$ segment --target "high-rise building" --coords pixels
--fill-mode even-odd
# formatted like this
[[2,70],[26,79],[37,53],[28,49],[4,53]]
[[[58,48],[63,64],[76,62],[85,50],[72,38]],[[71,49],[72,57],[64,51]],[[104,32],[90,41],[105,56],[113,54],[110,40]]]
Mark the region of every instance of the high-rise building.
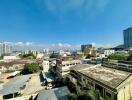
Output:
[[43,50],[44,55],[45,54],[49,54],[49,50],[50,49],[46,48],[44,49]]
[[81,49],[83,53],[86,49],[92,48],[94,46],[91,44],[87,44],[85,45],[81,45]]
[[0,46],[0,55],[10,54],[12,50],[11,49],[11,45],[6,43],[1,43]]
[[123,31],[124,37],[124,47],[127,48],[132,48],[132,27],[131,27],[127,28],[127,29]]

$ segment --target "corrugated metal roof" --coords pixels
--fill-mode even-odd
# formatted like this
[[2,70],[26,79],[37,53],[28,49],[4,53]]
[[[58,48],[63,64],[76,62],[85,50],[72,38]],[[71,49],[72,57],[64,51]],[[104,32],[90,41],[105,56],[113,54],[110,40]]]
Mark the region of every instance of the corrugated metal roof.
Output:
[[66,87],[62,87],[49,90],[42,90],[38,95],[37,100],[68,100],[67,96],[70,92],[68,88],[65,86]]
[[24,75],[22,76],[16,77],[13,79],[8,83],[4,86],[2,90],[0,90],[0,94],[5,95],[11,94],[21,91],[22,88],[25,84],[26,86],[26,83],[29,79],[31,76],[32,75]]

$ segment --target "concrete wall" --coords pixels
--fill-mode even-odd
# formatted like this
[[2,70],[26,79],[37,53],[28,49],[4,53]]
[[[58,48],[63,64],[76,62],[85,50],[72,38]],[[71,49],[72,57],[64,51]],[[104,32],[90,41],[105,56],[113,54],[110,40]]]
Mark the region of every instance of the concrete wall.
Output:
[[3,100],[3,96],[1,94],[0,96],[0,100]]
[[117,95],[118,100],[130,100],[131,97],[132,99],[132,81],[126,84],[125,85],[125,86],[120,89],[119,88],[118,97]]

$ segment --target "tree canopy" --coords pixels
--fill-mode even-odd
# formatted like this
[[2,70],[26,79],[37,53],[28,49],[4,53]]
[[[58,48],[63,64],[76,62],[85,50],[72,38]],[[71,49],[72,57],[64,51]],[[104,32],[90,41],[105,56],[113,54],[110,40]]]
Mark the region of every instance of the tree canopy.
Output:
[[31,74],[39,71],[40,69],[40,67],[38,63],[33,63],[29,64],[25,64],[24,68],[21,73],[24,74]]
[[129,52],[129,55],[127,59],[128,61],[132,61],[132,52]]
[[117,60],[128,61],[132,61],[132,52],[128,52],[130,53],[128,55],[124,54],[115,53],[108,56],[109,59],[113,60]]
[[52,53],[50,56],[50,58],[62,58],[60,57],[62,56],[57,53]]
[[34,54],[32,53],[28,53],[30,54],[20,54],[19,56],[22,58],[27,58],[31,59],[32,58],[36,58]]
[[115,53],[110,55],[109,54],[108,58],[114,60],[127,60],[127,56],[122,54]]

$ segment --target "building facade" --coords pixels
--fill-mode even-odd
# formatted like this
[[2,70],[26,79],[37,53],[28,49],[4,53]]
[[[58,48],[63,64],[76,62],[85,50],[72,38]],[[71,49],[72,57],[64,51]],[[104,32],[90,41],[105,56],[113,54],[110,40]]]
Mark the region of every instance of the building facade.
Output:
[[50,64],[49,60],[44,60],[42,64],[44,72],[48,72],[49,70]]
[[124,37],[124,46],[127,50],[127,48],[132,48],[132,28],[131,27],[123,31]]
[[14,71],[18,71],[23,69],[25,64],[30,63],[29,61],[23,61],[17,60],[19,61],[15,60],[17,61],[4,62],[0,62],[0,72],[7,72]]
[[37,56],[38,53],[39,55],[39,51],[31,50],[26,50],[21,53],[23,54],[34,54],[32,55]]
[[115,50],[104,50],[104,54],[107,56],[108,56],[115,53]]
[[63,76],[67,75],[70,71],[70,67],[74,66],[81,63],[81,60],[67,60],[65,61],[61,60],[57,60],[57,67],[56,65],[57,68],[56,69],[59,76]]
[[71,70],[70,74],[77,80],[77,84],[84,88],[90,88],[91,90],[98,91],[98,95],[106,100],[131,100],[132,98],[132,74],[128,72],[118,70],[104,67],[99,65],[100,66],[91,66],[91,67],[87,65],[87,66],[82,64],[77,66],[72,69]]

